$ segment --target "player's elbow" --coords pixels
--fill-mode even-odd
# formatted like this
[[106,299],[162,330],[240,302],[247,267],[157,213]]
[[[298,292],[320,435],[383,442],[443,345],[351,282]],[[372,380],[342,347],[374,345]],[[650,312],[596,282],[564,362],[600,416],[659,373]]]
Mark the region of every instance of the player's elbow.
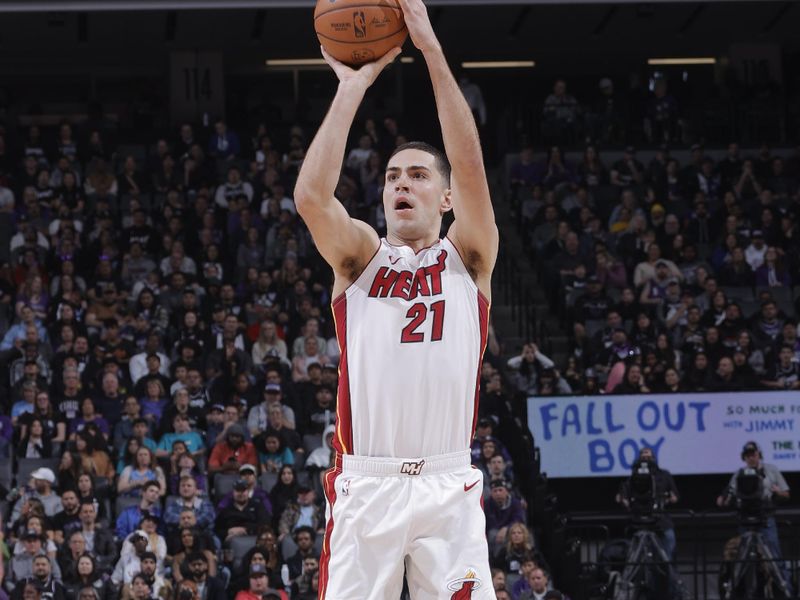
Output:
[[296,209],[301,216],[306,213],[319,203],[320,194],[314,190],[305,185],[298,183],[295,188],[293,197]]

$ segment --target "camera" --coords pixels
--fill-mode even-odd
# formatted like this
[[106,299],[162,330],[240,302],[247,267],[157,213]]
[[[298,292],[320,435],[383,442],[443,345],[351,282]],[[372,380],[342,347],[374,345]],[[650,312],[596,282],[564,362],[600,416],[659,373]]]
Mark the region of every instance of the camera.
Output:
[[629,507],[635,521],[641,523],[655,523],[655,514],[664,510],[664,498],[657,492],[656,477],[657,467],[651,460],[639,459],[633,464],[631,476],[629,480],[627,499]]
[[750,467],[740,469],[737,473],[735,481],[735,502],[742,523],[756,525],[763,523],[766,518],[766,507],[763,494],[763,475],[761,471]]

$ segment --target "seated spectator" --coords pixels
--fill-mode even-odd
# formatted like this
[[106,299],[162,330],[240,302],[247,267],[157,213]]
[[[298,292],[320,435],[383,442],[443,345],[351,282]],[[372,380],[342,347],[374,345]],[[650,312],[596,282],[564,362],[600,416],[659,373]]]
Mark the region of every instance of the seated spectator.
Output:
[[[77,569],[77,563],[80,557],[86,554],[86,542],[82,533],[78,530],[71,533],[68,537],[68,541],[58,549],[56,558],[64,578],[64,583],[67,584],[73,579]],[[94,568],[94,558],[92,558],[92,565]]]
[[300,382],[308,379],[307,367],[311,364],[317,363],[324,366],[330,363],[330,358],[324,352],[326,345],[320,346],[317,337],[306,337],[304,340],[304,350],[302,354],[294,356],[292,363],[292,380],[295,382]]
[[137,497],[141,496],[142,487],[149,481],[157,481],[161,489],[161,495],[166,495],[167,490],[166,479],[163,470],[156,463],[154,452],[146,447],[139,447],[136,452],[133,462],[122,470],[117,482],[117,492],[122,495]]
[[526,523],[525,515],[520,500],[512,494],[510,484],[505,481],[496,481],[491,484],[491,495],[485,504],[485,508],[487,533],[490,551],[490,556],[495,556],[506,538],[508,527],[515,522]]
[[301,419],[301,424],[299,429],[306,435],[311,434],[317,434],[322,435],[327,426],[334,422],[336,411],[334,389],[327,385],[323,384],[316,389],[314,401],[311,405],[306,407]]
[[199,467],[197,462],[193,456],[187,451],[179,455],[170,455],[170,471],[168,487],[168,495],[179,495],[180,478],[189,477],[194,478],[198,491],[201,495],[207,495],[207,491],[206,477]]
[[[115,596],[115,591],[109,578],[98,569],[93,556],[89,553],[82,553],[75,562],[73,571],[66,575],[64,579],[69,597],[73,597],[77,600],[112,600]],[[84,599],[84,592],[87,588],[93,592],[91,597]]]
[[66,423],[64,417],[53,406],[50,400],[50,395],[45,390],[41,390],[36,393],[35,399],[34,410],[29,413],[22,414],[17,421],[20,436],[23,437],[27,434],[28,427],[33,419],[39,419],[43,427],[44,435],[52,445],[61,444],[66,441]]
[[[43,537],[43,545],[45,553],[49,558],[54,559],[57,557],[57,547],[53,540],[49,539],[48,533],[45,528],[46,519],[38,514],[33,514],[24,519],[24,531],[28,532],[32,531]],[[13,553],[18,554],[24,552],[24,545],[19,538],[13,547]]]
[[262,472],[277,473],[283,465],[294,465],[294,455],[292,451],[284,442],[282,437],[276,432],[268,431],[258,438],[257,443],[259,462]]
[[215,531],[219,539],[226,543],[230,538],[241,535],[255,535],[259,527],[265,523],[269,522],[270,517],[261,501],[249,495],[249,488],[247,482],[239,479],[234,485],[233,494],[233,502],[225,508],[221,509],[215,522]]
[[83,503],[80,508],[79,515],[81,526],[80,530],[85,542],[85,550],[93,554],[96,558],[101,570],[110,570],[117,555],[117,550],[115,541],[112,533],[110,529],[104,527],[100,527],[97,522],[97,510],[93,503]]
[[286,561],[289,568],[289,578],[293,581],[297,580],[302,574],[305,559],[311,557],[318,559],[319,557],[315,549],[314,544],[316,537],[316,533],[312,527],[307,526],[303,526],[296,529],[293,535],[294,540],[297,546],[297,552]]
[[53,455],[52,442],[45,432],[42,421],[38,418],[33,418],[21,440],[16,453],[19,458],[51,458]]
[[48,533],[56,543],[63,544],[70,535],[73,532],[81,527],[79,513],[80,509],[80,505],[76,491],[71,488],[66,488],[61,494],[62,510],[54,515],[50,521],[50,525]]
[[[334,454],[332,443],[335,433],[335,425],[332,424],[327,426],[322,436],[322,445],[311,452],[305,463],[305,468],[312,471],[324,471],[331,467]],[[284,473],[284,467],[293,465],[294,463],[285,463],[275,472]]]
[[205,445],[201,436],[198,432],[191,429],[190,421],[188,415],[177,413],[173,419],[173,433],[167,433],[162,436],[157,447],[156,454],[161,457],[169,456],[175,441],[182,441],[191,455],[197,457],[205,453]]
[[718,273],[718,277],[720,284],[733,287],[752,287],[755,282],[755,276],[753,270],[745,259],[745,254],[741,247],[736,247],[731,251],[730,258],[720,269]]
[[10,562],[10,580],[12,584],[19,585],[24,581],[33,578],[55,584],[60,590],[63,598],[63,590],[60,583],[61,577],[60,568],[55,560],[48,557],[43,551],[45,536],[33,530],[29,530],[22,535],[23,551],[12,556]]
[[206,550],[201,552],[196,550],[186,555],[185,562],[188,567],[189,579],[204,590],[203,600],[226,600],[225,586],[222,580],[213,574],[212,569],[212,563],[216,571],[216,565],[208,555],[210,553]]
[[215,518],[215,513],[212,503],[200,496],[195,479],[189,476],[184,476],[180,481],[178,498],[169,498],[164,512],[163,520],[168,530],[173,530],[179,526],[180,513],[186,508],[192,509],[196,514],[198,528],[207,529],[213,526]]
[[325,523],[323,510],[316,503],[316,492],[311,488],[302,485],[298,487],[295,499],[286,506],[281,516],[278,528],[279,540],[283,540],[286,535],[293,534],[298,527],[308,525],[320,534],[324,532]]
[[[70,421],[69,431],[71,440],[75,440],[78,433],[82,431],[90,423],[95,425],[108,440],[111,430],[108,422],[103,416],[96,412],[94,401],[87,397],[80,401],[80,416]],[[107,377],[117,379],[111,374],[107,374]]]
[[55,475],[51,469],[43,467],[33,471],[30,476],[32,481],[32,490],[27,489],[17,501],[11,513],[11,522],[16,521],[21,515],[22,507],[32,498],[37,500],[44,508],[44,514],[51,518],[63,509],[60,498],[53,488],[56,481]]
[[[147,589],[151,593],[153,598],[164,600],[170,600],[172,597],[172,587],[171,583],[158,573],[155,559],[152,552],[145,552],[140,561],[140,571],[132,576],[130,581],[123,584],[120,596],[122,600],[138,600],[142,596],[137,595],[144,593],[142,589]],[[146,587],[141,586],[143,581]]]
[[764,256],[764,261],[755,271],[755,285],[761,287],[783,287],[790,288],[792,284],[792,279],[781,258],[775,247],[769,247]]
[[[248,464],[244,464],[239,470],[240,481],[244,481],[247,485],[247,494],[249,498],[254,498],[263,504],[265,509],[269,515],[273,515],[272,506],[269,494],[259,486],[257,484],[257,471],[255,466]],[[229,507],[233,502],[234,498],[234,490],[233,490],[222,497],[217,504],[217,512]]]
[[157,517],[161,517],[161,507],[159,503],[161,492],[161,485],[156,481],[151,481],[144,484],[140,502],[136,505],[127,507],[117,516],[115,532],[118,539],[124,539],[132,533],[138,528],[142,518],[146,515],[153,515]]
[[76,433],[75,442],[75,449],[77,453],[77,457],[84,472],[94,477],[101,477],[110,480],[114,478],[115,472],[114,467],[107,452],[103,447],[105,443],[92,434],[88,428]]
[[234,600],[260,600],[271,595],[275,595],[281,600],[288,600],[288,596],[285,591],[271,588],[269,576],[265,566],[259,564],[255,564],[250,566],[249,575],[249,583],[248,588],[237,593]]
[[205,566],[204,573],[210,577],[216,577],[217,571],[217,561],[216,556],[212,551],[205,547],[204,541],[197,528],[180,528],[178,531],[180,543],[172,559],[172,577],[174,581],[180,582],[187,577],[193,578],[191,562],[195,560],[203,562]]
[[263,392],[262,401],[250,409],[247,418],[247,427],[251,436],[255,437],[270,427],[269,409],[273,406],[279,407],[283,415],[282,425],[289,429],[294,429],[296,421],[294,412],[292,408],[283,403],[282,386],[278,383],[267,383]]
[[239,468],[245,464],[258,464],[258,459],[254,444],[245,441],[245,433],[243,427],[237,423],[230,425],[224,435],[224,439],[217,441],[212,450],[208,462],[208,469],[210,476],[219,473],[238,473]]
[[761,381],[762,385],[769,389],[790,390],[796,390],[800,389],[800,364],[794,360],[794,351],[792,347],[788,345],[783,345],[778,352],[777,358],[767,370],[766,375]]

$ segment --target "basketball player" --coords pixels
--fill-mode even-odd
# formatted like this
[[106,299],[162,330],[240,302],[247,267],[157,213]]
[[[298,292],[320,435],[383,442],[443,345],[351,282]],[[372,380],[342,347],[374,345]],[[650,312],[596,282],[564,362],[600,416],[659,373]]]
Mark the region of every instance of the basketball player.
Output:
[[[474,118],[449,68],[421,0],[399,0],[413,42],[425,58],[434,89],[446,154],[420,142],[399,147],[388,161],[383,199],[388,235],[382,240],[368,224],[351,218],[334,196],[350,127],[367,89],[400,51],[395,49],[381,59],[355,71],[322,52],[340,81],[329,112],[308,151],[295,188],[295,202],[319,250],[334,271],[333,309],[341,355],[336,428],[333,444],[336,452],[335,467],[326,474],[327,524],[320,569],[320,598],[327,600],[393,600],[399,598],[405,566],[413,600],[494,599],[481,499],[483,484],[481,472],[470,467],[470,444],[476,423],[479,371],[487,334],[491,272],[497,256],[498,237]],[[443,215],[452,210],[456,219],[443,239],[439,237]]]

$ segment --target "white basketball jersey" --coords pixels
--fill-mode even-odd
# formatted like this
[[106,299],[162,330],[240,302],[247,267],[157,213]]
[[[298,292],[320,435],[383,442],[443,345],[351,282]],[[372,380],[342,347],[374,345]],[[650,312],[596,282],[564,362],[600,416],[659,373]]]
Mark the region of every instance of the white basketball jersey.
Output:
[[337,428],[334,445],[339,453],[375,457],[416,458],[462,451],[469,448],[477,418],[480,365],[487,338],[489,303],[477,288],[454,245],[446,238],[417,253],[410,248],[394,246],[382,239],[378,250],[363,272],[332,304],[341,356],[337,409]]

